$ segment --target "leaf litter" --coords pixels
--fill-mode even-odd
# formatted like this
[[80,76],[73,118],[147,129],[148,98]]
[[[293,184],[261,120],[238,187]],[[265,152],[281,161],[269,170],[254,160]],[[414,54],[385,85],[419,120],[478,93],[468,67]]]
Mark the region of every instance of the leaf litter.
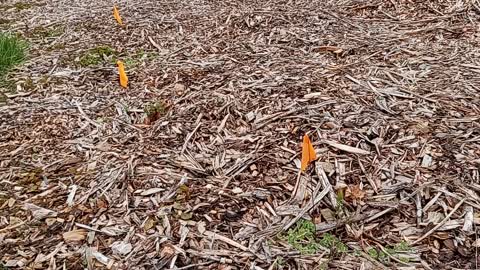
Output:
[[[120,28],[112,15],[111,1],[56,1],[28,4],[19,11],[11,0],[1,6],[0,11],[9,23],[0,25],[0,29],[21,35],[29,42],[29,59],[7,77],[15,84],[1,87],[7,100],[0,105],[0,267],[54,269],[64,266],[70,269],[292,269],[478,269],[478,231],[480,203],[480,88],[479,18],[480,7],[476,1],[262,1],[160,1],[144,0],[117,3],[128,25]],[[128,91],[119,87],[117,67],[108,60],[79,67],[74,58],[97,46],[109,46],[117,59],[137,59],[128,71]],[[317,161],[301,173],[302,137],[308,132]],[[168,109],[146,113],[145,108],[159,101],[168,105]],[[31,28],[53,33],[60,26],[63,32],[53,35],[29,35]],[[291,232],[291,241],[282,236]]]

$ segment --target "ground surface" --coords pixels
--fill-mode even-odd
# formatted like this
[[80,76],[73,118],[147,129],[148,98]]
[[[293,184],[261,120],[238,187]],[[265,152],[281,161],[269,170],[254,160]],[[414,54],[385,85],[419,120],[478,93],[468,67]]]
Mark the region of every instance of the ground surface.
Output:
[[[55,1],[0,2],[0,29],[18,34],[30,42],[29,60],[10,75],[0,108],[0,260],[5,268],[128,269],[390,269],[476,269],[478,265],[480,192],[479,174],[480,158],[480,6],[474,0],[442,1],[237,1],[145,0],[117,2],[126,27],[118,26],[112,16],[112,1]],[[299,177],[299,161],[302,137],[308,132],[317,152],[318,161]],[[120,88],[114,62],[118,59],[125,61],[130,82],[128,89]]]

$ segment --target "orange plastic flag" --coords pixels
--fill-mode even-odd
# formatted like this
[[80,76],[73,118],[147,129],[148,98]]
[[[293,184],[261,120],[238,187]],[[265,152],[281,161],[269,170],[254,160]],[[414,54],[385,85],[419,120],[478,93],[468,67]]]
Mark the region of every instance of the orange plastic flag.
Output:
[[114,18],[115,18],[119,25],[123,26],[123,23],[118,10],[115,4],[113,8],[113,12]]
[[117,61],[119,76],[120,85],[125,88],[128,86],[128,78],[125,72],[125,70],[124,65],[122,61]]
[[301,171],[305,171],[308,166],[312,161],[316,160],[316,155],[315,151],[307,134],[305,134],[303,138],[302,148]]

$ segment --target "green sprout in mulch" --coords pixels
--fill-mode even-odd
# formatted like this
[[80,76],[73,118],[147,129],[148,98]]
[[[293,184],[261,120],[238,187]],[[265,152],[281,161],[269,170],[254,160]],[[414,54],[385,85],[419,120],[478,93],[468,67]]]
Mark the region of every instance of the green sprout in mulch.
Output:
[[141,65],[144,61],[146,61],[154,59],[157,57],[157,54],[153,52],[146,52],[142,49],[138,50],[138,51],[126,56],[124,61],[127,68],[128,69],[134,68]]
[[[110,63],[115,65],[117,58],[121,57],[127,69],[135,68],[141,65],[145,61],[153,59],[157,57],[157,53],[147,52],[140,50],[130,53],[124,53],[118,52],[114,49],[110,47],[105,45],[101,45],[90,49],[81,54],[77,60],[77,64],[83,67],[88,67],[95,66],[99,65],[103,63]],[[64,45],[58,45],[59,49],[63,49]],[[55,48],[50,48],[51,51]]]
[[146,105],[145,104],[144,111],[148,117],[150,117],[156,114],[164,114],[165,110],[165,105],[161,102],[155,101],[157,102],[151,102]]
[[331,250],[334,250],[339,253],[344,253],[348,251],[348,247],[337,238],[331,234],[327,233],[323,234],[321,239],[319,242],[322,246]]
[[407,252],[412,251],[412,249],[408,243],[404,241],[401,242],[393,246],[389,246],[385,248],[385,253],[383,250],[371,247],[367,252],[369,256],[383,263],[387,263],[391,260],[390,259],[389,255],[398,259],[403,262],[408,263],[409,259],[408,257],[402,256],[400,255],[403,253]]
[[348,251],[348,247],[337,238],[334,236],[328,233],[323,234],[319,240],[316,236],[316,230],[315,225],[313,222],[306,220],[301,220],[296,223],[295,227],[289,230],[286,235],[280,236],[280,238],[286,240],[292,247],[298,251],[303,254],[314,254],[321,250],[326,248],[339,253],[344,253]]
[[277,257],[274,262],[275,267],[278,268],[283,268],[285,264],[284,259],[281,257]]
[[287,233],[286,238],[288,243],[295,249],[299,251],[303,254],[314,254],[320,249],[319,244],[316,240],[315,230],[315,224],[310,221],[305,220],[301,220],[296,223],[294,228],[290,229]]
[[91,49],[87,51],[80,57],[79,61],[79,65],[83,67],[95,66],[100,64],[106,60],[112,57],[117,55],[117,52],[112,48],[108,46],[98,46],[96,47]]
[[7,72],[11,70],[14,66],[19,64],[25,59],[26,55],[26,43],[15,36],[4,33],[0,33],[0,78],[6,75]]
[[344,196],[343,192],[339,192],[336,197],[337,205],[335,209],[335,217],[339,218],[343,218],[345,214],[345,203]]
[[145,124],[149,125],[151,124],[166,114],[167,110],[167,105],[165,102],[161,101],[156,101],[154,102],[149,102],[149,103],[145,105],[144,110],[146,117],[144,121]]

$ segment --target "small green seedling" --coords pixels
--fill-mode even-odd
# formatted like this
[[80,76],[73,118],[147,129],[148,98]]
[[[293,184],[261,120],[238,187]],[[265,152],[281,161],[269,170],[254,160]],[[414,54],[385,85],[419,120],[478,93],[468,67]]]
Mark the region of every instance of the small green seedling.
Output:
[[316,241],[315,232],[315,225],[310,221],[304,220],[302,219],[297,222],[294,228],[289,229],[287,233],[283,238],[287,240],[287,241],[292,247],[298,251],[303,254],[312,254],[316,253],[319,249],[319,245]]
[[140,65],[145,61],[151,60],[158,56],[157,55],[157,54],[150,52],[145,52],[142,50],[137,51],[137,52],[126,57],[124,61],[127,68],[129,69],[134,68]]
[[150,102],[152,103],[148,103],[144,108],[144,111],[148,117],[151,117],[157,114],[159,114],[161,115],[165,113],[165,107],[163,103],[161,102]]
[[335,215],[337,218],[341,218],[344,216],[345,210],[344,201],[344,197],[343,192],[339,192],[336,197],[337,205],[335,211]]
[[344,253],[348,251],[348,247],[337,238],[334,236],[328,233],[326,233],[322,235],[322,238],[319,243],[323,246],[327,248],[332,250],[333,249],[338,252],[340,253]]
[[409,258],[401,256],[401,253],[411,251],[412,249],[408,243],[404,241],[401,242],[393,246],[387,246],[385,249],[385,253],[383,250],[371,247],[367,252],[369,256],[383,263],[386,263],[390,261],[390,256],[398,258],[400,261],[404,262],[408,262]]
[[378,251],[374,248],[370,248],[367,252],[369,256],[375,259],[378,259]]
[[155,101],[157,102],[151,102],[146,105],[145,104],[144,110],[146,117],[144,120],[144,124],[150,125],[151,124],[159,119],[165,115],[167,110],[167,107],[164,102],[160,101]]
[[348,247],[337,238],[331,234],[327,233],[322,235],[321,239],[317,239],[316,234],[316,229],[315,224],[310,221],[306,220],[301,220],[296,223],[295,227],[287,231],[286,236],[280,236],[281,239],[285,239],[292,247],[299,251],[303,254],[314,254],[321,250],[326,248],[338,253],[344,253],[348,251]]
[[283,268],[285,264],[284,259],[282,257],[278,257],[276,258],[274,263],[277,268]]
[[[371,247],[367,252],[369,255],[371,257],[376,260],[378,260],[383,263],[389,262],[388,261],[389,257],[388,256],[386,253],[381,250]],[[392,255],[391,252],[390,255]]]
[[109,58],[116,55],[117,53],[115,50],[108,46],[100,46],[93,48],[84,53],[80,58],[79,62],[80,66],[84,67],[95,66],[100,64]]
[[394,248],[396,250],[394,251],[401,252],[407,252],[412,250],[412,247],[405,241],[403,239],[400,243],[396,244]]

